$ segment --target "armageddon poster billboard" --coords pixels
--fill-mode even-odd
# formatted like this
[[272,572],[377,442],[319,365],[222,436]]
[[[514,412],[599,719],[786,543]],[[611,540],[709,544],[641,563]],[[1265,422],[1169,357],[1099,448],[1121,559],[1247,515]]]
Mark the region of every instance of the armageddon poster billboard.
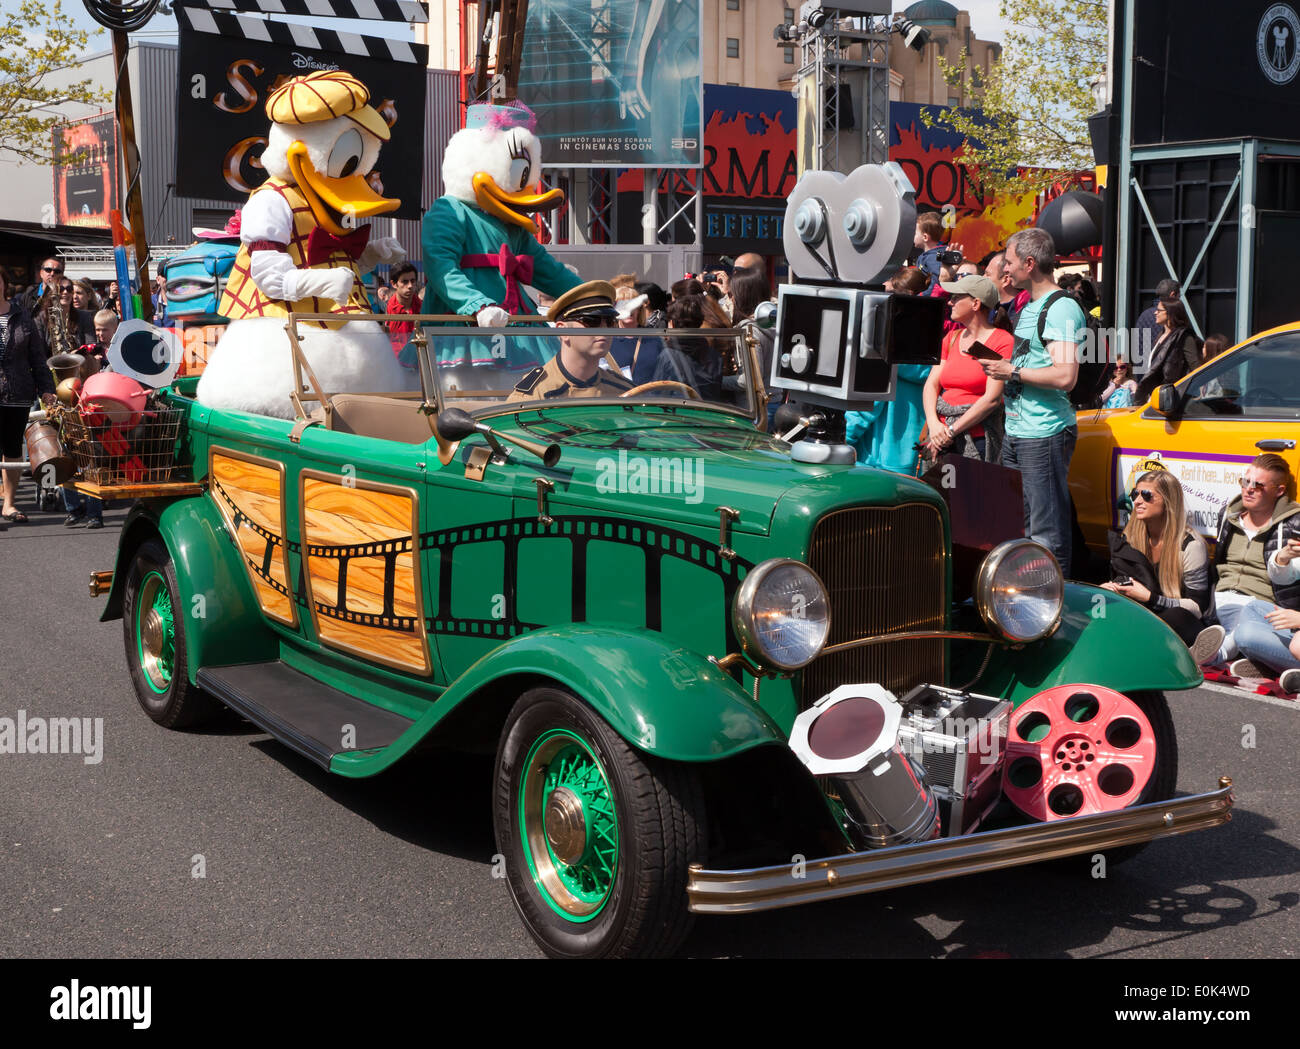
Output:
[[52,132],[54,157],[63,159],[54,168],[56,222],[61,225],[100,229],[110,228],[110,211],[118,207],[119,178],[116,118],[111,112],[71,124],[57,127]]
[[519,76],[518,97],[537,113],[544,163],[547,167],[679,167],[701,163],[701,0],[531,0],[527,13],[524,49]]
[[264,109],[269,95],[283,81],[319,70],[344,69],[368,87],[370,103],[390,125],[391,139],[383,144],[375,170],[384,195],[401,199],[401,208],[388,217],[418,219],[422,216],[421,200],[426,79],[424,63],[387,61],[377,57],[287,46],[282,43],[192,31],[181,21],[178,77],[177,194],[182,196],[241,202],[267,177],[259,159],[270,125]]

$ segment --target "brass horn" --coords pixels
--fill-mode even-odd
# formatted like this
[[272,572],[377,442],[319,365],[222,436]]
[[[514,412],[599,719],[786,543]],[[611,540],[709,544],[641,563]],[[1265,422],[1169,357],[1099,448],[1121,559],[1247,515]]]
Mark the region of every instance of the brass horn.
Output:
[[559,445],[553,443],[548,445],[518,437],[496,430],[491,430],[484,424],[480,424],[476,428],[483,432],[488,433],[500,440],[511,443],[527,451],[541,459],[544,465],[549,468],[555,465],[561,457],[561,449]]
[[436,425],[439,437],[448,441],[459,441],[475,432],[483,434],[495,453],[504,458],[504,452],[497,441],[502,440],[515,445],[538,457],[548,468],[554,466],[561,458],[561,447],[557,444],[547,445],[510,435],[493,429],[485,423],[478,422],[462,409],[448,408],[438,415]]
[[61,353],[49,358],[48,365],[54,374],[56,386],[67,379],[80,377],[82,369],[87,359],[80,354],[72,353]]

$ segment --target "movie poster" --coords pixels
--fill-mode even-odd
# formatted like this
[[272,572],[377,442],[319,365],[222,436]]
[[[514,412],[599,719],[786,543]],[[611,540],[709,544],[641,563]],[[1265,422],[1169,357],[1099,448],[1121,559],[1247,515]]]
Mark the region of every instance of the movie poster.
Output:
[[[890,104],[890,159],[900,164],[915,189],[918,212],[935,211],[946,216],[953,232],[946,239],[962,245],[966,258],[978,260],[1000,249],[1011,234],[1033,226],[1045,204],[1070,189],[1095,189],[1094,172],[1061,172],[1061,178],[1044,194],[1027,192],[995,198],[984,186],[978,167],[967,163],[963,156],[963,137],[950,129],[926,126],[922,114],[923,108],[939,115],[947,108],[895,101]],[[1083,253],[1081,257],[1099,257],[1100,247]]]
[[53,156],[66,159],[64,163],[56,163],[53,169],[56,222],[60,225],[98,229],[109,229],[109,212],[118,206],[118,158],[116,120],[110,112],[53,130]]
[[[375,171],[385,196],[399,198],[403,206],[388,217],[421,219],[427,60],[394,61],[379,55],[348,53],[193,30],[181,18],[178,88],[177,194],[183,196],[240,202],[267,177],[259,159],[270,125],[264,109],[269,95],[282,81],[316,71],[342,69],[358,78],[369,89],[370,103],[391,127],[391,139],[382,146]],[[403,44],[412,54],[428,56],[426,47]],[[375,39],[349,35],[351,42]]]
[[629,0],[619,3],[597,0],[531,0],[528,9],[517,96],[537,113],[544,160],[547,167],[666,167],[699,165],[701,158],[701,62],[699,46],[702,32],[700,0]]

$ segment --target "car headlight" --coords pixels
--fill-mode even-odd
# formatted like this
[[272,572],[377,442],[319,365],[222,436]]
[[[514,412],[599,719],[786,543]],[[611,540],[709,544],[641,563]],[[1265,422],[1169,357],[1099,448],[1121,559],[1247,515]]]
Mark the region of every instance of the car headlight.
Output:
[[1020,642],[1035,641],[1050,634],[1059,622],[1064,598],[1064,581],[1058,562],[1050,551],[1038,543],[1023,538],[1002,543],[991,552],[981,566],[976,583],[975,594],[979,612],[990,628],[1009,640]]
[[733,606],[733,626],[744,651],[765,668],[787,671],[799,669],[814,660],[825,644],[829,633],[830,619],[829,600],[823,583],[809,567],[797,560],[777,558],[761,562],[748,573],[737,592]]

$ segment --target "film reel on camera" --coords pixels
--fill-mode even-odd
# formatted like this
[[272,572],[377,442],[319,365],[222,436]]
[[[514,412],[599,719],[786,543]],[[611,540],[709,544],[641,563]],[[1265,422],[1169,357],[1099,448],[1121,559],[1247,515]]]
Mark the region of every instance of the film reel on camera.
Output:
[[1003,793],[1020,811],[1037,820],[1047,821],[1119,810],[1137,801],[1155,769],[1157,750],[1153,729],[1145,714],[1132,700],[1114,690],[1088,685],[1062,685],[1036,695],[1013,712],[1007,740]]

